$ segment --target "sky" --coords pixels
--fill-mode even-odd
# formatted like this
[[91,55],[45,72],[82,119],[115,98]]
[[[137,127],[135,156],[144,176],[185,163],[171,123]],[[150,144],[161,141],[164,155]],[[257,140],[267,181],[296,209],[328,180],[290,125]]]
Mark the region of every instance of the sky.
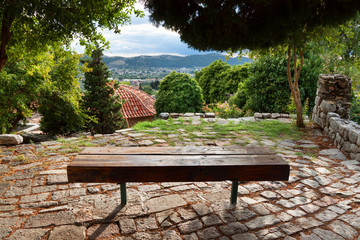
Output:
[[[159,26],[157,29],[149,20],[149,12],[144,11],[145,15],[143,18],[138,18],[134,16],[131,17],[131,24],[121,27],[121,34],[116,34],[112,31],[107,30],[101,31],[106,39],[106,40],[110,42],[110,50],[103,53],[108,56],[117,56],[130,57],[142,55],[159,55],[163,54],[182,55],[204,54],[209,52],[201,52],[188,48],[186,44],[180,41],[180,36],[176,33]],[[83,53],[83,47],[74,44],[73,46],[78,53]],[[143,5],[137,4],[136,8],[144,10]]]

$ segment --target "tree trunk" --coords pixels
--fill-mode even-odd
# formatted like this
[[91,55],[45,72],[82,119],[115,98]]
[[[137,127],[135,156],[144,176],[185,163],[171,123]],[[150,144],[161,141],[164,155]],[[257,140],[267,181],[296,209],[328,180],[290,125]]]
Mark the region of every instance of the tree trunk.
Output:
[[306,126],[304,124],[302,110],[301,98],[299,89],[298,84],[298,82],[303,64],[303,52],[304,51],[300,50],[300,66],[298,70],[297,65],[297,50],[295,44],[293,48],[294,62],[294,81],[292,80],[291,71],[291,48],[290,44],[288,48],[287,65],[287,74],[288,80],[293,98],[295,104],[297,117],[296,124],[297,127],[302,127]]
[[9,16],[5,9],[4,15],[2,21],[1,27],[0,52],[0,71],[2,70],[5,65],[7,61],[8,57],[6,53],[6,47],[11,37],[11,33],[10,29],[14,19],[13,17]]

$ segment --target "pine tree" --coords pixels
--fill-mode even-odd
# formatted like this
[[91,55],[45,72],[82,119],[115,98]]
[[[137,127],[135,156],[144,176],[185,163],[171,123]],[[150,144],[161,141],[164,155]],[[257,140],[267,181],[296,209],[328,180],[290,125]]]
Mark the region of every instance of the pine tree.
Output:
[[88,63],[88,68],[93,70],[85,73],[85,79],[84,83],[85,93],[83,99],[85,108],[89,111],[89,115],[93,116],[97,119],[97,123],[92,123],[89,127],[92,133],[92,134],[97,133],[107,134],[115,132],[115,130],[125,127],[125,122],[121,113],[122,104],[119,96],[115,94],[115,89],[119,88],[119,84],[108,80],[110,73],[106,65],[102,60],[103,54],[103,50],[98,46],[92,53],[92,58],[84,61]]

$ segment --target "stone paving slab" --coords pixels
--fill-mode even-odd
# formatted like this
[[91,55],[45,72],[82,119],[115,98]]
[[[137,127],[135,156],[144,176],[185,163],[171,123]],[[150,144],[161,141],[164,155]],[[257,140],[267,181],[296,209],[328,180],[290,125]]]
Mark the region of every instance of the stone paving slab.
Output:
[[[289,140],[264,139],[260,142],[237,133],[215,140],[200,137],[186,144],[198,145],[211,144],[220,146],[224,144],[243,144],[245,139],[252,144],[263,144],[271,146],[289,162],[291,169],[289,182],[240,182],[237,205],[231,205],[229,201],[231,182],[197,182],[129,183],[127,191],[128,195],[128,205],[120,206],[120,193],[118,184],[83,183],[67,184],[66,167],[78,153],[63,145],[82,140],[82,138],[73,138],[61,141],[44,142],[40,144],[26,144],[13,147],[1,146],[0,153],[0,239],[115,239],[119,240],[146,239],[218,239],[222,240],[247,239],[315,239],[360,239],[360,177],[357,160],[349,159],[318,131],[312,137],[305,140]],[[121,146],[168,146],[167,141],[127,129],[110,135],[99,135],[91,140],[94,144],[109,145],[115,142]],[[182,144],[178,139],[181,131],[172,137],[176,143]],[[21,159],[20,155],[27,156],[28,160]]]

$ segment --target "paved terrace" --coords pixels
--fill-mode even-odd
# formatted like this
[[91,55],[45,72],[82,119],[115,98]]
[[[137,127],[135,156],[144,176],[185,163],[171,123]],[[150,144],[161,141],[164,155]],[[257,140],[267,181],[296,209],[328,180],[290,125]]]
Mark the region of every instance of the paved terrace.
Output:
[[[312,129],[308,140],[296,141],[289,139],[279,142],[269,139],[263,139],[262,144],[276,147],[277,151],[291,164],[291,176],[289,182],[245,182],[240,184],[237,206],[230,206],[229,201],[231,182],[227,181],[222,182],[144,183],[128,183],[128,204],[121,209],[119,186],[115,184],[67,184],[66,167],[83,147],[77,147],[81,141],[89,140],[82,145],[119,146],[169,146],[164,140],[131,130],[124,130],[112,135],[97,135],[94,139],[81,137],[33,144],[27,144],[11,147],[0,147],[1,170],[0,197],[0,239],[7,239],[125,239],[188,239],[254,240],[259,239],[325,239],[360,239],[360,185],[360,176],[358,162],[348,159],[330,143],[329,139],[321,134],[320,130]],[[234,134],[215,140],[200,137],[191,142],[182,142],[177,139],[178,135],[173,134],[174,145],[218,145],[237,144],[238,135]],[[250,144],[259,143],[249,138]]]

